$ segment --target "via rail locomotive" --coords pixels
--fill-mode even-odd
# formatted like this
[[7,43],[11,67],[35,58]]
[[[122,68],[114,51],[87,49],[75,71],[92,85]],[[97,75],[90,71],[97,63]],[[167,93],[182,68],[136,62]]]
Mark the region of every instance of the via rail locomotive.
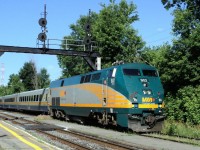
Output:
[[52,117],[59,118],[64,118],[67,120],[74,120],[82,123],[89,120],[92,121],[97,122],[103,125],[113,125],[128,128],[137,132],[145,132],[160,131],[162,128],[162,124],[165,117],[163,114],[164,104],[163,100],[164,96],[164,92],[158,73],[155,68],[146,64],[136,63],[132,63],[128,64],[124,64],[115,66],[105,69],[71,77],[52,81],[49,88],[31,91],[0,97],[0,108],[37,111],[45,112],[49,112]]

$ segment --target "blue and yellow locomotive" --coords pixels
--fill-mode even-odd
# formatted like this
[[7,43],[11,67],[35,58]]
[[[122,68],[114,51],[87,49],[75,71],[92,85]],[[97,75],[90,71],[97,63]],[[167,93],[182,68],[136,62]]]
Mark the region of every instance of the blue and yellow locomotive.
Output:
[[107,124],[118,125],[122,127],[126,127],[138,132],[149,131],[160,131],[164,117],[163,114],[163,99],[164,93],[162,85],[157,72],[155,68],[145,64],[132,63],[130,64],[125,64],[116,66],[98,71],[72,77],[51,82],[50,87],[50,95],[51,115],[59,117],[63,115],[67,119],[73,119],[78,120],[81,122],[88,119],[92,119],[97,121],[102,124],[107,125]]
[[[47,109],[52,116],[58,118],[64,118],[67,120],[74,120],[82,123],[89,120],[97,122],[104,125],[108,125],[109,124],[127,128],[137,132],[145,132],[160,131],[161,129],[164,118],[163,111],[164,105],[163,101],[164,93],[163,88],[158,73],[155,68],[146,64],[134,63],[124,64],[115,66],[97,71],[92,72],[82,75],[78,75],[73,77],[52,81],[48,89],[40,89],[43,93],[37,101],[32,98],[34,102],[27,104],[28,110],[34,109],[38,111],[47,111]],[[15,98],[12,108],[22,108],[26,107],[26,101],[19,101],[19,98]],[[8,108],[6,103],[1,96],[0,99],[0,107]],[[40,103],[40,98],[44,102]],[[43,107],[38,107],[42,104]],[[25,107],[19,106],[17,105],[22,105]],[[30,95],[33,95],[33,91]],[[12,96],[17,96],[16,94]],[[10,101],[9,105],[11,105]]]

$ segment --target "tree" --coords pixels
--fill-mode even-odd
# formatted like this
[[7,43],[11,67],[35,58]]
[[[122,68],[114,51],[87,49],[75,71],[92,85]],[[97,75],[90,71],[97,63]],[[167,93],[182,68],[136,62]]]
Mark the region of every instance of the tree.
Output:
[[163,45],[151,47],[146,47],[142,50],[140,55],[145,63],[147,63],[157,68],[158,68],[159,72],[163,72],[164,67],[163,64],[163,63],[165,64],[168,60],[167,61],[166,57],[169,52],[171,48],[171,47],[168,43],[164,43]]
[[23,67],[23,68],[20,69],[19,74],[20,79],[21,79],[24,86],[26,90],[34,90],[38,88],[37,73],[35,64],[31,61],[30,62],[26,62]]
[[[122,60],[126,62],[131,62],[135,60],[135,56],[137,51],[143,48],[144,43],[141,38],[137,35],[137,31],[133,29],[132,24],[133,23],[138,20],[138,16],[136,12],[136,6],[131,2],[129,5],[125,0],[121,0],[120,4],[116,4],[114,0],[110,0],[110,4],[107,6],[101,3],[102,9],[99,14],[91,12],[90,21],[92,26],[91,29],[92,41],[96,41],[98,44],[98,50],[101,54],[102,58],[102,63],[103,67],[107,67],[117,60]],[[79,57],[73,58],[58,56],[59,64],[63,71],[63,76],[70,76],[82,73],[88,72],[89,69],[86,63]],[[83,40],[86,34],[84,30],[84,26],[88,20],[88,16],[81,16],[79,20],[74,25],[73,23],[70,27],[72,31],[71,35],[65,37],[64,39],[70,38],[74,39],[78,39]],[[61,47],[65,48],[65,41]],[[78,48],[72,48],[76,50]]]
[[49,74],[48,74],[46,69],[44,68],[43,67],[40,71],[40,73],[38,75],[38,82],[39,88],[45,88],[49,87],[50,83]]
[[174,34],[177,38],[173,41],[173,45],[167,57],[168,57],[168,65],[166,65],[167,70],[171,69],[171,72],[168,72],[169,80],[168,79],[168,84],[177,87],[175,91],[182,87],[191,85],[195,86],[200,84],[200,65],[199,67],[200,61],[200,35],[199,37],[200,31],[200,0],[162,0],[162,2],[166,9],[174,8],[173,15],[174,15],[173,26],[173,32]]
[[[118,4],[115,3],[115,0],[110,0],[110,4],[107,6],[104,4],[101,5],[102,9],[99,14],[97,21],[96,20],[93,30],[94,34],[99,44],[100,42],[100,47],[99,49],[102,56],[104,62],[107,63],[111,63],[117,60],[122,60],[125,62],[131,62],[135,60],[135,58],[137,50],[141,50],[141,49],[144,45],[144,43],[141,38],[141,37],[137,35],[137,31],[133,29],[132,24],[139,19],[136,10],[136,6],[135,6],[132,1],[129,5],[125,0],[120,0],[122,1]],[[107,61],[106,59],[107,57],[111,58]]]
[[[62,47],[63,49],[72,50],[83,51],[85,50],[83,45],[85,44],[81,40],[85,39],[86,33],[84,29],[86,22],[90,21],[91,24],[94,24],[95,20],[97,20],[98,15],[94,12],[91,12],[90,18],[90,20],[88,16],[80,16],[80,18],[81,19],[77,20],[76,24],[72,24],[71,23],[70,28],[72,31],[71,35],[67,36],[65,36],[62,43]],[[70,56],[57,56],[60,68],[62,68],[62,77],[69,77],[75,75],[84,73],[90,71],[90,69],[88,66],[88,65],[83,58],[78,56],[74,57]],[[92,41],[96,41],[94,38],[94,36],[92,36]],[[94,52],[97,49],[93,49]],[[92,34],[93,35],[93,32],[91,30]],[[81,44],[83,46],[80,46]],[[68,47],[67,45],[68,43]],[[70,47],[69,45],[70,43]],[[79,46],[77,46],[78,44]]]
[[3,96],[8,95],[13,93],[11,91],[10,88],[7,87],[9,86],[0,86],[0,96]]
[[11,74],[9,78],[8,87],[10,90],[10,94],[17,93],[21,92],[25,90],[24,87],[23,82],[22,84],[20,77],[19,79],[19,75],[15,74]]

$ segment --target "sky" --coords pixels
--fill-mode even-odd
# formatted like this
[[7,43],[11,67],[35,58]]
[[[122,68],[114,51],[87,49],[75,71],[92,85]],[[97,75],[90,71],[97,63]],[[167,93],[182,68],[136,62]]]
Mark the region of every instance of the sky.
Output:
[[[30,1],[24,0],[0,0],[1,3],[0,8],[0,45],[14,46],[29,47],[36,47],[37,36],[41,32],[41,28],[38,23],[38,20],[42,17],[41,14],[44,10],[44,5],[46,2],[47,8],[47,31],[48,29],[47,38],[50,39],[58,39],[62,40],[64,36],[68,35],[72,32],[69,28],[70,24],[76,23],[76,21],[81,17],[79,16],[88,14],[89,9],[98,13],[101,9],[100,3],[108,4],[110,0],[58,0],[34,0]],[[162,5],[161,0],[133,0],[133,3],[137,5],[137,10],[140,20],[132,24],[133,28],[138,31],[138,35],[142,36],[143,40],[146,42],[146,46],[157,46],[167,42],[171,43],[173,37],[171,33],[172,22],[173,18],[170,11],[165,10]],[[7,85],[9,78],[10,74],[18,74],[20,70],[23,66],[25,62],[33,61],[36,65],[38,73],[41,68],[46,68],[50,76],[50,80],[55,80],[61,76],[61,69],[59,68],[58,61],[56,56],[48,55],[33,54],[11,53],[4,53],[0,58],[0,85]],[[116,4],[120,2],[120,0],[116,0]],[[127,0],[128,4],[132,0]]]

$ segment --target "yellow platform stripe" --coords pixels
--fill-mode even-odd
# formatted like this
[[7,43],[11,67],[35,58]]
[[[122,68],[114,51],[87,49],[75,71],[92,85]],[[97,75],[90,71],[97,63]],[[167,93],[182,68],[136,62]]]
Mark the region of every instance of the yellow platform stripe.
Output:
[[41,150],[43,149],[38,146],[28,141],[21,136],[17,134],[17,133],[6,127],[0,123],[0,127],[4,129],[9,132],[14,136],[24,143],[28,145],[36,150]]

